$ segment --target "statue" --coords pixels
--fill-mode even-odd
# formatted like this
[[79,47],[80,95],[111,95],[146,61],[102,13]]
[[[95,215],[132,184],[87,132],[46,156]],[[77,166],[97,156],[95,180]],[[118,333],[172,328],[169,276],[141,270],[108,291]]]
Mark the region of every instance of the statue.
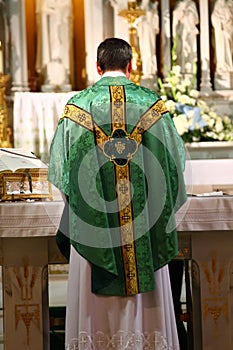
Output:
[[193,65],[197,60],[197,36],[199,32],[197,26],[199,22],[199,18],[195,2],[191,0],[182,0],[177,3],[173,12],[173,30],[172,28],[173,41],[176,46],[176,64],[180,66],[183,73],[193,74]]
[[71,58],[72,20],[71,22],[72,14],[72,0],[37,0],[36,3],[37,25],[38,29],[37,54],[36,70],[44,77],[44,84],[41,89],[44,91],[67,91],[71,90],[70,80]]
[[126,0],[110,0],[110,2],[112,6],[117,8],[119,10],[127,9],[128,7],[128,1]]
[[159,24],[158,5],[158,1],[152,2],[149,0],[142,0],[140,7],[146,12],[145,16],[141,17],[138,23],[137,30],[139,38],[139,44],[142,61],[142,65],[143,75],[144,78],[149,78],[154,76],[157,72],[156,46],[156,36],[159,32]]
[[216,72],[220,74],[226,72],[233,71],[233,0],[216,0],[213,11],[211,15],[211,19],[213,27],[214,27],[215,39],[216,63]]
[[[170,54],[171,46],[171,37],[170,18],[170,12],[168,8],[164,11],[162,19],[164,28],[163,47],[163,61],[165,69],[169,67],[170,67],[171,59],[171,52]],[[165,73],[166,76],[166,70],[164,73]]]

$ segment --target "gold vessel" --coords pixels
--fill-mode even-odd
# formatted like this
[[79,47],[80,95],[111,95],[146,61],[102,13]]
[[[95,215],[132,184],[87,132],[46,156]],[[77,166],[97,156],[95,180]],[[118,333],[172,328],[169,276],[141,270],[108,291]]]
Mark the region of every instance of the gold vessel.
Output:
[[129,38],[130,44],[132,48],[132,56],[133,54],[132,63],[131,80],[136,84],[140,84],[141,77],[143,73],[142,72],[142,63],[139,45],[137,32],[136,21],[138,18],[145,15],[145,11],[139,8],[137,4],[137,1],[128,1],[128,9],[123,9],[117,14],[127,20],[129,27]]
[[11,136],[12,138],[12,132],[8,124],[8,112],[6,103],[5,98],[5,92],[7,84],[11,76],[0,73],[0,147],[4,148],[8,148],[12,147]]

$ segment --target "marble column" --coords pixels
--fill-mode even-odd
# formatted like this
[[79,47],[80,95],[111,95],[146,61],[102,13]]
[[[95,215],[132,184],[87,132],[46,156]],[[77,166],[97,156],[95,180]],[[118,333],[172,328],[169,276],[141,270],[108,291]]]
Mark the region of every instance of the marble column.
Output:
[[161,1],[161,29],[162,33],[163,53],[163,73],[166,78],[168,71],[171,67],[171,40],[170,15],[169,0],[165,0]]
[[96,53],[98,45],[103,41],[103,4],[102,0],[85,0],[85,30],[86,52],[86,61],[87,81],[87,85],[90,86],[100,78],[96,70]]
[[[114,36],[125,40],[128,42],[129,42],[129,37],[128,24],[126,20],[118,15],[119,11],[123,9],[127,9],[127,1],[123,2],[124,1],[120,1],[121,5],[117,5],[117,1],[112,1],[110,0],[110,2],[114,9]],[[123,4],[125,5],[122,6],[122,3]]]
[[111,2],[104,2],[103,5],[103,20],[104,18],[103,25],[103,32],[104,38],[114,37],[114,11],[110,3]]
[[25,21],[25,4],[24,0],[10,0],[8,4],[9,9],[9,13],[11,36],[11,68],[12,88],[12,92],[19,91],[29,91],[28,82],[27,54],[26,28]]
[[200,45],[201,67],[201,79],[200,90],[203,92],[207,92],[207,93],[212,91],[212,89],[210,77],[210,50],[209,29],[209,9],[208,0],[201,0],[203,1],[199,1],[200,11]]

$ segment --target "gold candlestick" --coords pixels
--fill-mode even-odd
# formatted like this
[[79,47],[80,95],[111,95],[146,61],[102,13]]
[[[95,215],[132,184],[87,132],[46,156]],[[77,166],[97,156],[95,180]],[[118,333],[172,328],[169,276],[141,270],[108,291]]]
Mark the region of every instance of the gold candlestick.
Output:
[[142,63],[138,39],[136,24],[136,20],[140,17],[145,15],[145,11],[139,8],[136,1],[128,1],[128,9],[121,10],[118,14],[120,16],[126,19],[128,23],[129,27],[129,38],[130,44],[132,48],[132,56],[133,54],[132,63],[132,69],[130,78],[134,83],[139,85],[140,83],[141,77],[143,73],[142,72]]
[[12,133],[12,132],[8,124],[8,113],[7,106],[5,100],[5,93],[6,87],[10,77],[1,73],[0,74],[0,147],[4,148],[8,148],[12,147],[11,139]]

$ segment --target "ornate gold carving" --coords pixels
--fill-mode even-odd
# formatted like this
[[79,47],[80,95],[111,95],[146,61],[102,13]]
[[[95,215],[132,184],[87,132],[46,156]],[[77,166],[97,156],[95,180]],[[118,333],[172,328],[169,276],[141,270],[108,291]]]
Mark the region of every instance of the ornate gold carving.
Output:
[[213,295],[217,295],[221,294],[221,286],[224,276],[225,272],[225,268],[223,264],[219,265],[217,261],[216,256],[213,256],[210,264],[205,263],[207,262],[202,263],[203,267],[203,269],[209,288],[209,293]]
[[[12,201],[20,199],[20,200],[35,199],[40,199],[44,198],[48,199],[52,199],[52,188],[51,183],[49,183],[47,179],[48,173],[48,169],[25,169],[25,170],[14,172],[4,172],[0,174],[0,201]],[[28,175],[30,175],[31,181],[29,180]],[[32,187],[30,190],[30,181]]]
[[23,272],[21,268],[14,268],[14,272],[18,285],[20,289],[21,295],[20,299],[23,301],[19,304],[15,304],[15,328],[17,329],[19,322],[22,320],[26,328],[27,336],[27,345],[29,345],[29,338],[30,328],[32,321],[35,321],[36,326],[40,331],[40,317],[41,319],[40,305],[32,302],[33,296],[33,291],[37,277],[38,273],[38,268],[34,267],[29,267],[26,259],[24,262]]
[[178,256],[179,258],[183,258],[185,259],[190,258],[190,248],[188,247],[183,247],[179,249],[179,253]]
[[212,318],[215,325],[215,335],[219,334],[218,333],[218,321],[222,313],[228,321],[228,301],[226,297],[222,296],[222,283],[224,279],[225,271],[225,267],[223,263],[218,263],[215,253],[209,263],[206,262],[202,263],[204,275],[209,289],[209,293],[210,297],[203,298],[203,316],[205,321],[209,313]]
[[142,74],[142,63],[141,56],[138,39],[136,24],[136,20],[140,17],[144,15],[145,15],[145,11],[137,7],[137,3],[136,1],[134,2],[129,2],[128,5],[129,3],[128,9],[121,10],[118,15],[124,18],[125,18],[128,23],[129,39],[132,49],[132,63],[131,80],[136,84],[140,84],[140,82]]
[[11,136],[12,138],[12,131],[9,126],[8,123],[8,111],[7,106],[5,100],[5,92],[7,84],[9,80],[9,75],[4,75],[0,73],[0,147],[4,148],[8,148],[12,147]]

